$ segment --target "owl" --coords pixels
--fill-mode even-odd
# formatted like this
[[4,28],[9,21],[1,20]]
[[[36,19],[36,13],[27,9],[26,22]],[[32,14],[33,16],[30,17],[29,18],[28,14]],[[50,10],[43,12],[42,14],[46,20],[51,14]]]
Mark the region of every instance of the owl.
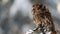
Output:
[[32,11],[33,9],[32,13],[33,19],[37,27],[34,29],[34,31],[39,30],[42,32],[44,33],[42,34],[45,34],[46,31],[50,32],[51,30],[51,34],[54,33],[52,34],[56,34],[55,27],[52,19],[51,12],[50,14],[48,7],[47,9],[46,5],[42,4],[35,4],[31,7],[33,8]]

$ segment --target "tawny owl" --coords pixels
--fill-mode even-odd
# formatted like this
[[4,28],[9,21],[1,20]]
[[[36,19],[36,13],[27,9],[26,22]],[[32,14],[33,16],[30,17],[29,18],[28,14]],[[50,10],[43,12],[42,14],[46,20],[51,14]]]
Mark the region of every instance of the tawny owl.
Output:
[[32,12],[33,18],[35,22],[36,25],[38,25],[36,29],[34,29],[34,31],[39,30],[40,27],[40,31],[44,33],[45,31],[49,31],[54,32],[54,34],[56,33],[54,24],[52,18],[51,13],[50,13],[48,8],[43,4],[34,4],[33,7],[33,11]]

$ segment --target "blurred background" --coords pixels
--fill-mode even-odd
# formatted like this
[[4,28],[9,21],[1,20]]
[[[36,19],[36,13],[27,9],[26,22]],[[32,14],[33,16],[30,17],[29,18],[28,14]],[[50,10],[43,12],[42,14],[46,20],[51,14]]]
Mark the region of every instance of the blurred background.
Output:
[[[35,3],[37,3],[33,1],[36,1],[34,0],[0,0],[0,34],[22,34],[24,32],[28,31],[29,29],[33,29],[35,26],[34,22],[33,24],[32,13],[32,5]],[[49,9],[52,15],[53,20],[55,25],[56,30],[60,31],[60,0],[37,0],[37,2],[41,3],[45,4]]]

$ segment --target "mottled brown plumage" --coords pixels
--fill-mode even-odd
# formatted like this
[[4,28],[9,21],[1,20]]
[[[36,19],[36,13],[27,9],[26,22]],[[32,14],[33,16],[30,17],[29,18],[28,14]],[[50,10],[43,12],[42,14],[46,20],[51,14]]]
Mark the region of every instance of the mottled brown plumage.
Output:
[[[33,18],[36,24],[37,25],[38,25],[36,29],[34,31],[38,30],[40,28],[41,31],[44,32],[46,32],[43,30],[54,32],[56,32],[55,29],[55,28],[52,18],[51,13],[50,13],[48,8],[43,4],[34,4],[33,7],[33,11],[32,12]],[[54,33],[54,34],[55,34],[56,33]]]

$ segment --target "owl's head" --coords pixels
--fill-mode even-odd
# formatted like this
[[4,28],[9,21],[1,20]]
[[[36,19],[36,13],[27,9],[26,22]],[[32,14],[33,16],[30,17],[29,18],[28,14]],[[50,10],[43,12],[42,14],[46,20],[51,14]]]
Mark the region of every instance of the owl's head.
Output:
[[44,13],[47,9],[47,7],[43,4],[34,4],[33,7],[33,12],[39,12]]
[[44,18],[45,12],[47,11],[47,7],[43,4],[34,4],[33,7],[33,15],[37,15],[35,16],[40,17]]

